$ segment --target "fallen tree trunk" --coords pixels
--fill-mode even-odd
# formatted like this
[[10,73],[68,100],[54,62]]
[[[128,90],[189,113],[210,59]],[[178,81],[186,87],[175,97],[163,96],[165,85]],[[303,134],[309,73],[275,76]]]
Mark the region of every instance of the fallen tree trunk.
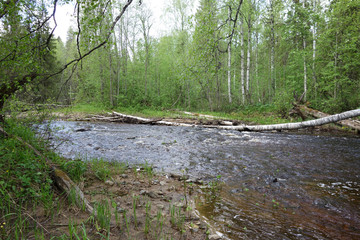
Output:
[[300,122],[294,123],[277,124],[267,125],[240,125],[234,126],[212,125],[201,125],[172,122],[159,120],[159,121],[143,118],[114,112],[112,113],[125,121],[133,123],[152,124],[172,126],[200,127],[211,128],[216,128],[229,130],[248,131],[261,131],[284,130],[291,130],[309,127],[321,126],[329,123],[333,123],[347,119],[355,117],[360,116],[360,109],[357,109],[329,116],[318,119]]
[[129,115],[122,114],[117,112],[113,111],[113,114],[121,118],[124,122],[131,123],[150,124],[162,125],[173,126],[185,126],[187,127],[196,126],[195,124],[191,124],[172,122],[160,120],[155,120],[138,117]]
[[[315,110],[303,105],[299,105],[298,108],[302,113],[304,115],[313,117],[318,118],[322,118],[330,116],[330,114],[324,113],[317,110]],[[347,119],[346,120],[342,120],[337,122],[337,124],[351,128],[355,130],[360,131],[360,121]]]
[[4,137],[10,137],[14,138],[21,143],[32,150],[37,156],[45,160],[46,163],[51,171],[51,173],[56,185],[63,191],[67,193],[68,195],[71,193],[75,193],[76,197],[76,202],[78,206],[82,207],[88,212],[91,214],[95,214],[96,217],[96,213],[91,205],[85,197],[83,193],[79,187],[73,182],[67,174],[60,169],[55,166],[50,160],[38,151],[38,150],[18,136],[14,136],[9,134],[0,126],[0,133],[4,135]]
[[304,128],[308,127],[312,127],[324,125],[329,123],[333,123],[350,118],[360,116],[360,109],[355,109],[357,110],[353,110],[325,117],[318,119],[300,122],[294,123],[277,124],[269,125],[258,125],[252,126],[248,125],[232,126],[219,126],[218,128],[231,130],[246,131],[260,131],[283,130],[290,130]]

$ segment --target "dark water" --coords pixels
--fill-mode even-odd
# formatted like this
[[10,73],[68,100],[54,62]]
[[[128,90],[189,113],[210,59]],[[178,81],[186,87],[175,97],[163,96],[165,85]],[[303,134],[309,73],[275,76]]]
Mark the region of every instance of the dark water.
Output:
[[100,158],[132,164],[148,162],[161,171],[172,172],[181,172],[184,168],[194,177],[210,178],[219,175],[225,183],[220,193],[221,197],[212,201],[198,200],[198,210],[216,229],[230,239],[360,239],[360,138],[353,138],[288,134],[252,133],[199,128],[97,123],[71,122],[54,122],[51,126],[56,129],[53,135],[54,147],[66,157]]

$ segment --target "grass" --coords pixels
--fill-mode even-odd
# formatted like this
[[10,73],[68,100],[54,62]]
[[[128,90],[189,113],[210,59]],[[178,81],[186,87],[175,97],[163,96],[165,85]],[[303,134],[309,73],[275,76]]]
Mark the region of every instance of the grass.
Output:
[[[138,239],[134,236],[140,233],[150,239],[169,239],[184,233],[185,216],[184,209],[175,207],[173,214],[175,227],[171,229],[171,223],[167,219],[168,210],[165,215],[158,208],[156,213],[152,213],[152,206],[151,199],[142,199],[145,204],[139,204],[141,199],[133,194],[133,210],[129,199],[130,206],[118,205],[116,195],[98,194],[102,197],[92,202],[97,214],[91,215],[85,212],[83,207],[76,204],[77,200],[74,191],[67,195],[57,192],[48,167],[44,160],[40,158],[29,148],[13,138],[0,137],[0,239],[8,240],[15,239],[111,239],[110,234],[117,233],[127,239]],[[131,172],[127,164],[114,162],[110,163],[102,159],[93,159],[89,161],[73,160],[64,159],[47,149],[46,142],[38,139],[34,133],[23,124],[9,119],[4,126],[5,130],[11,134],[21,137],[43,154],[65,172],[80,185],[90,179],[103,187],[107,185],[103,182],[112,177],[118,181],[122,173],[129,176]],[[149,180],[149,187],[152,179],[156,177],[152,166],[146,160],[140,167],[140,174],[144,174]],[[56,226],[60,217],[67,215],[61,225],[62,229],[58,231],[51,227],[51,234],[46,228],[50,226]],[[93,189],[83,192],[88,195]],[[171,208],[168,206],[163,206],[162,209]],[[119,206],[127,209],[118,210]]]
[[[254,124],[270,124],[291,122],[291,120],[283,118],[277,106],[268,104],[266,105],[260,105],[240,106],[235,109],[224,111],[218,111],[214,112],[198,110],[191,110],[195,113],[214,116],[221,119],[234,120]],[[130,115],[134,115],[147,118],[176,118],[195,119],[204,118],[204,117],[188,115],[181,110],[170,110],[154,108],[137,107],[120,107],[113,109],[115,111]],[[57,111],[68,113],[102,114],[106,112],[110,112],[113,110],[101,106],[80,104],[67,108],[56,110]],[[300,121],[300,119],[295,119],[292,121]]]

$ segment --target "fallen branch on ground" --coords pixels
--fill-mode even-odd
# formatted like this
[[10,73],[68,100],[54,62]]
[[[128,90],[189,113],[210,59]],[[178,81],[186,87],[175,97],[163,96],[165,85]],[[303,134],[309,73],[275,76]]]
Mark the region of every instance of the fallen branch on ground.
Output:
[[68,196],[72,190],[73,191],[74,191],[76,195],[76,202],[80,207],[84,207],[86,211],[87,211],[91,214],[95,214],[96,216],[96,213],[93,208],[85,197],[83,193],[79,187],[73,182],[67,174],[60,169],[55,166],[47,157],[42,154],[35,148],[30,144],[26,142],[21,138],[17,136],[15,136],[8,134],[0,125],[0,133],[1,133],[6,137],[10,137],[15,139],[21,143],[25,146],[31,149],[36,155],[44,160],[48,166],[51,171],[51,173],[56,185],[63,191],[67,193]]

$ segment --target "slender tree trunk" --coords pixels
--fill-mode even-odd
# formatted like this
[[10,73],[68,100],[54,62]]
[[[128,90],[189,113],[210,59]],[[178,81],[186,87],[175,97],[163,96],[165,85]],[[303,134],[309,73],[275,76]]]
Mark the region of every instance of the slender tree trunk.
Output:
[[240,22],[241,20],[240,31],[240,40],[241,56],[240,54],[241,62],[241,88],[242,104],[245,104],[245,70],[244,72],[245,64],[244,47],[244,29],[243,24],[244,26],[243,20],[243,16],[241,16]]
[[249,104],[251,102],[250,99],[251,98],[250,91],[250,74],[251,56],[251,23],[251,10],[249,11],[248,20],[248,38],[247,55],[247,64],[246,81],[246,93],[248,100]]
[[[304,56],[303,57],[304,73],[304,101],[307,101],[307,71],[306,52],[306,36],[304,31],[303,34],[303,52]],[[303,7],[305,10],[305,7],[306,1],[304,0],[303,3]]]
[[271,43],[270,70],[270,90],[269,94],[270,96],[270,100],[273,98],[271,97],[275,95],[276,86],[274,74],[275,66],[275,29],[274,24],[275,26],[274,19],[274,15],[273,10],[274,12],[273,5],[273,0],[271,0]]
[[[228,99],[230,104],[232,103],[231,88],[231,39],[230,42],[228,44]],[[229,19],[231,18],[230,9],[229,10]],[[231,26],[231,21],[229,21],[229,22]]]
[[[314,88],[315,96],[314,96],[316,100],[317,96],[317,86],[316,71],[315,67],[316,55],[316,42],[317,44],[316,37],[316,29],[317,25],[315,21],[314,23],[313,28],[313,60],[312,67]],[[318,0],[313,0],[313,12],[317,11],[316,10],[316,1]]]
[[109,90],[110,104],[113,108],[114,105],[113,98],[113,92],[112,75],[112,62],[111,49],[109,45]]
[[334,63],[334,69],[335,77],[334,82],[335,80],[334,87],[334,99],[338,98],[337,97],[337,87],[338,83],[337,76],[337,70],[338,54],[338,32],[336,32],[336,39],[335,46]]
[[258,65],[258,36],[259,34],[257,30],[256,33],[256,44],[255,61],[255,76],[257,83],[256,82],[257,86],[258,100],[260,104],[262,102],[261,97],[260,88],[258,72],[259,72]]

